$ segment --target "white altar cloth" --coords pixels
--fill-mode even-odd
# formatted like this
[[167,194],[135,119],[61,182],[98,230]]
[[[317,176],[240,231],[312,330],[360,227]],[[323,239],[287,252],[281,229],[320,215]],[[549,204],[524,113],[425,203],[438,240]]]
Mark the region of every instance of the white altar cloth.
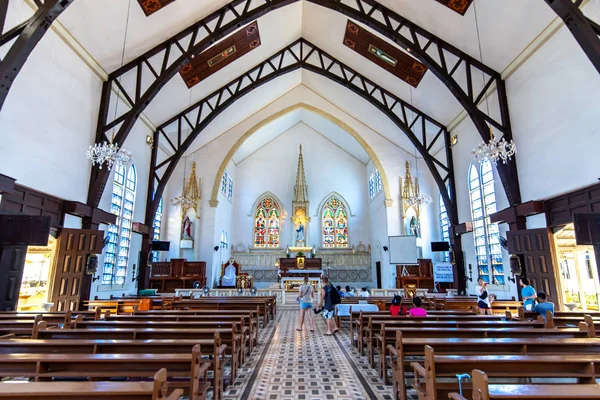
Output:
[[353,312],[366,311],[364,312],[378,311],[377,305],[373,304],[337,304],[336,307],[336,316],[350,316],[350,306]]
[[[318,273],[322,274],[325,272],[322,270],[317,270],[295,269],[294,269],[287,270],[287,273],[295,273],[300,274],[305,273],[303,274],[314,273]],[[281,274],[281,270],[280,269],[279,274]]]
[[[285,282],[289,281],[293,281],[296,282],[301,280],[304,278],[294,277],[286,277],[281,279],[280,285],[280,289],[285,289]],[[309,277],[309,282],[316,282],[319,289],[321,288],[321,279],[316,277]]]

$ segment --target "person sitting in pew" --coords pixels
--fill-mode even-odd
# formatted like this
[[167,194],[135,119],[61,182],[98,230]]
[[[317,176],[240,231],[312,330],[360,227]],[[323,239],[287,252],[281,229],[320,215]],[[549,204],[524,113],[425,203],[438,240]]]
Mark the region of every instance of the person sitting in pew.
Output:
[[347,285],[345,288],[346,292],[345,293],[345,297],[355,297],[355,294],[353,290]]
[[421,307],[422,303],[422,301],[420,297],[416,296],[413,299],[413,303],[415,307],[414,307],[409,310],[409,314],[410,316],[421,317],[427,317],[427,311],[423,308]]
[[532,311],[537,313],[545,318],[546,314],[546,311],[550,311],[553,316],[554,314],[554,304],[551,302],[547,301],[547,297],[546,293],[542,292],[538,292],[537,294],[538,304],[534,306]]
[[336,287],[336,288],[339,294],[340,298],[345,297],[346,297],[346,295],[342,290],[341,286],[339,285],[337,286]]
[[402,297],[398,295],[394,295],[394,297],[392,301],[392,305],[390,307],[390,312],[392,316],[405,315],[407,315],[407,311],[405,307],[401,306]]

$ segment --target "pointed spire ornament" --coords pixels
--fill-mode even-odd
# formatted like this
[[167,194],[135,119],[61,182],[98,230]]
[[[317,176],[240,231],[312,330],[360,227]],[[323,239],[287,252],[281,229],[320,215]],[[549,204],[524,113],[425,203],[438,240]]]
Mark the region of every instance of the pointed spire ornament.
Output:
[[302,145],[300,145],[300,149],[299,153],[296,183],[294,187],[294,201],[299,202],[308,202],[308,187],[306,183],[302,151]]

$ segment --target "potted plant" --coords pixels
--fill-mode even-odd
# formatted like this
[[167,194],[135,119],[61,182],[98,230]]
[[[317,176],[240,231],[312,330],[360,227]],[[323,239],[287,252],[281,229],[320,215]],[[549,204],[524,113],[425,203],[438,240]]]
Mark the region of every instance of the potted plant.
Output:
[[304,257],[304,253],[302,252],[297,252],[296,255],[296,257]]

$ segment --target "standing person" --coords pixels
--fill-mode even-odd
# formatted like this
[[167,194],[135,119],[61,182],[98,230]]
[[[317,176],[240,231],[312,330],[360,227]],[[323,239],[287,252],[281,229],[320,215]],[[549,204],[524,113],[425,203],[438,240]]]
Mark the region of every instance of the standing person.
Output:
[[486,282],[482,278],[478,278],[478,285],[476,288],[476,293],[478,297],[478,307],[481,315],[491,315],[491,311],[490,300]]
[[547,301],[547,297],[546,293],[542,292],[538,292],[537,294],[538,304],[533,307],[532,311],[536,312],[540,315],[546,318],[546,311],[550,311],[553,316],[554,314],[554,304],[551,302]]
[[334,317],[335,311],[335,305],[340,303],[341,301],[339,297],[339,294],[336,289],[329,281],[329,277],[323,277],[322,280],[324,284],[321,290],[321,298],[319,304],[319,308],[323,308],[323,317],[326,321],[327,325],[327,331],[326,336],[330,336],[337,332],[339,329],[336,324]]
[[305,314],[307,313],[311,328],[310,331],[314,332],[315,328],[313,315],[312,315],[311,311],[313,304],[314,290],[313,286],[309,284],[309,278],[305,276],[304,280],[304,284],[300,286],[299,290],[300,312],[298,323],[299,327],[295,330],[302,331]]
[[532,311],[534,306],[534,301],[536,297],[536,292],[534,288],[530,284],[529,279],[525,278],[521,278],[520,281],[521,290],[521,294],[524,304],[524,309],[528,311]]
[[413,299],[413,303],[415,307],[414,307],[409,310],[409,314],[410,316],[419,317],[427,317],[427,311],[423,308],[421,307],[422,303],[422,301],[420,297],[416,296]]

